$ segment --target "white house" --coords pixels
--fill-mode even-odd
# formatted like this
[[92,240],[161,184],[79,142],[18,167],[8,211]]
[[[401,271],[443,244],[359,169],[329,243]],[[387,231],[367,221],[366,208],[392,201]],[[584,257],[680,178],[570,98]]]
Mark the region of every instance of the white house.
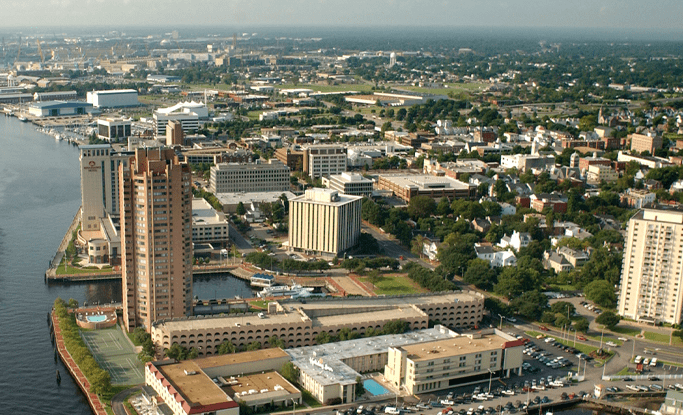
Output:
[[423,254],[427,256],[431,261],[436,261],[437,259],[438,249],[440,244],[438,241],[426,240],[423,244]]
[[528,246],[532,239],[529,233],[524,232],[520,233],[521,232],[514,231],[512,235],[510,236],[505,235],[497,245],[502,248],[506,248],[510,247],[518,251],[522,248]]
[[513,252],[509,250],[505,251],[494,251],[492,245],[483,245],[475,243],[475,251],[478,258],[489,262],[491,267],[501,267],[515,265],[517,260]]

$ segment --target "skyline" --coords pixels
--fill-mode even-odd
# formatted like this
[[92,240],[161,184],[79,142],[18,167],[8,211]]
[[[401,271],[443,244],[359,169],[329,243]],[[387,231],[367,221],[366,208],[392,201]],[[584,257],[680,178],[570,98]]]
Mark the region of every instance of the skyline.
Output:
[[683,23],[676,17],[683,14],[683,2],[664,0],[643,7],[643,3],[632,0],[581,0],[569,3],[558,0],[539,0],[523,1],[506,0],[458,1],[412,1],[408,0],[370,1],[352,0],[342,3],[325,0],[293,0],[285,2],[273,0],[204,0],[193,2],[177,0],[150,0],[140,3],[129,0],[88,0],[84,2],[69,0],[34,0],[27,2],[13,0],[6,3],[3,12],[5,16],[3,29],[18,28],[67,28],[99,26],[109,28],[113,26],[138,27],[230,26],[237,27],[270,26],[356,28],[402,27],[411,28],[455,28],[478,27],[483,28],[576,29],[624,30],[632,28],[637,31],[668,31],[683,32]]

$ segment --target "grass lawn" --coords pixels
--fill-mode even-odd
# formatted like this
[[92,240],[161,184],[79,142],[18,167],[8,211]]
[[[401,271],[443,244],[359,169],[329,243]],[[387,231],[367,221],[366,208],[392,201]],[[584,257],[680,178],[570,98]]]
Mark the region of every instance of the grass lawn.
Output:
[[611,329],[613,332],[630,336],[634,336],[641,333],[641,330],[629,327],[620,327],[618,326]]
[[266,310],[268,305],[269,301],[259,300],[255,300],[257,301],[250,301],[249,303],[252,307]]
[[575,291],[577,290],[576,286],[567,284],[550,284],[550,286],[553,290],[558,291]]
[[259,115],[265,111],[263,110],[251,110],[253,111],[248,111],[247,116],[250,120],[257,120],[259,119]]
[[[412,280],[405,276],[397,275],[383,275],[376,278],[378,279],[373,284],[375,287],[374,293],[380,295],[386,294],[386,295],[409,294],[414,293],[427,292],[427,290],[417,286]],[[365,283],[372,284],[370,277],[361,277],[360,279]]]
[[95,267],[85,267],[87,268],[74,267],[68,263],[65,270],[65,259],[63,258],[60,264],[56,270],[56,275],[73,274],[77,274],[100,273],[110,273],[114,270],[109,266],[101,268]]
[[312,396],[310,392],[303,390],[302,391],[302,398],[305,403],[312,408],[318,407],[322,406],[320,402],[319,402]]
[[525,333],[533,338],[535,338],[539,335],[543,334],[543,333],[535,331],[526,331]]
[[637,375],[637,373],[635,372],[630,371],[628,367],[624,367],[623,369],[616,373],[618,374],[615,374],[621,376],[632,375]]
[[683,364],[681,363],[666,361],[658,360],[658,363],[663,365],[667,365],[679,367],[683,367]]
[[[671,339],[670,335],[646,331],[643,333],[645,338],[646,339],[661,343],[668,344]],[[676,336],[673,336],[672,343],[674,345],[679,345],[683,344],[683,340]]]

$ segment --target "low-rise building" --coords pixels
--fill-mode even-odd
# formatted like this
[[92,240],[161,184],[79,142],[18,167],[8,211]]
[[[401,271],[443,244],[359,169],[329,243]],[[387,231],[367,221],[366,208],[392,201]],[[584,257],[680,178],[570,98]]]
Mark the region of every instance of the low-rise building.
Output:
[[434,176],[426,174],[380,174],[376,186],[377,190],[387,190],[393,192],[394,195],[408,203],[414,196],[428,196],[438,200],[444,197],[451,200],[456,199],[474,199],[476,195],[476,186],[465,183],[450,177],[438,176]]
[[98,138],[108,141],[114,141],[127,140],[127,138],[131,136],[131,127],[132,123],[130,119],[118,118],[109,118],[105,119],[97,119]]
[[535,155],[513,154],[511,155],[501,155],[501,167],[506,169],[511,168],[516,168],[520,173],[532,170],[544,170],[555,165],[555,157],[552,155]]
[[570,262],[562,255],[555,251],[545,251],[543,258],[543,264],[545,269],[553,269],[556,273],[567,272],[571,271],[574,268]]
[[559,195],[555,194],[549,194],[545,193],[543,194],[534,194],[530,196],[530,207],[534,210],[538,212],[543,212],[547,208],[551,208],[553,212],[558,213],[566,213],[567,209],[567,201]]
[[87,102],[92,104],[95,108],[113,108],[137,106],[140,105],[138,98],[138,92],[134,89],[121,89],[117,90],[111,90],[91,91],[87,92],[86,97]]
[[290,169],[278,160],[271,159],[267,162],[262,162],[258,160],[254,163],[220,163],[211,167],[210,172],[209,187],[213,193],[244,192],[253,192],[262,191],[266,192],[279,191],[287,191],[290,187]]
[[325,186],[331,189],[347,195],[362,196],[370,197],[373,191],[373,181],[364,177],[360,174],[348,172],[344,172],[339,175],[330,175],[330,178],[323,177],[322,181]]
[[510,247],[518,251],[522,248],[528,246],[532,239],[530,234],[526,232],[521,232],[513,231],[511,236],[504,235],[498,244],[499,247],[504,248]]
[[207,201],[202,198],[194,198],[192,201],[192,243],[215,243],[224,244],[228,243],[230,239],[229,234],[229,225],[223,212],[217,212]]
[[619,177],[618,173],[609,166],[601,165],[590,165],[586,174],[586,180],[588,184],[599,184],[604,182],[609,183],[616,181]]
[[647,190],[641,189],[627,189],[626,193],[620,195],[620,202],[627,207],[640,209],[653,203],[656,201],[656,194]]
[[513,371],[520,375],[523,358],[523,341],[496,329],[488,329],[473,333],[469,333],[452,338],[421,344],[415,344],[389,348],[387,363],[384,372],[384,378],[396,388],[405,390],[412,395],[428,393],[457,386],[481,382],[487,379],[509,376]]
[[654,155],[655,150],[662,148],[663,142],[663,137],[658,135],[631,134],[627,137],[631,142],[631,151],[636,151],[640,153],[646,151],[653,155]]
[[517,261],[516,257],[511,250],[501,251],[494,250],[492,245],[475,243],[475,251],[478,259],[488,261],[491,267],[502,267],[515,265]]
[[29,114],[33,116],[42,118],[47,117],[58,117],[84,115],[91,113],[93,108],[92,104],[79,101],[42,101],[29,104]]

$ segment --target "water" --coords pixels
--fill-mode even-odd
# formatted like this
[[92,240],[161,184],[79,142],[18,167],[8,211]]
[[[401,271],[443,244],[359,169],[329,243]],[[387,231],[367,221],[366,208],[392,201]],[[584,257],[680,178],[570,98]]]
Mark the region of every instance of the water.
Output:
[[363,386],[368,392],[374,396],[380,395],[384,395],[390,393],[384,387],[372,379],[367,379],[363,381]]
[[[91,414],[90,407],[61,363],[55,362],[46,319],[46,314],[57,297],[90,302],[121,301],[121,287],[119,282],[108,282],[48,285],[44,283],[44,272],[80,204],[80,181],[77,148],[35,131],[31,124],[24,124],[13,118],[0,115],[0,361],[3,365],[0,380],[0,414]],[[196,284],[195,294],[202,298],[231,298],[237,295],[248,297],[250,292],[245,282],[225,276],[214,279],[199,279]],[[56,384],[55,369],[60,369],[62,376],[61,386]]]

